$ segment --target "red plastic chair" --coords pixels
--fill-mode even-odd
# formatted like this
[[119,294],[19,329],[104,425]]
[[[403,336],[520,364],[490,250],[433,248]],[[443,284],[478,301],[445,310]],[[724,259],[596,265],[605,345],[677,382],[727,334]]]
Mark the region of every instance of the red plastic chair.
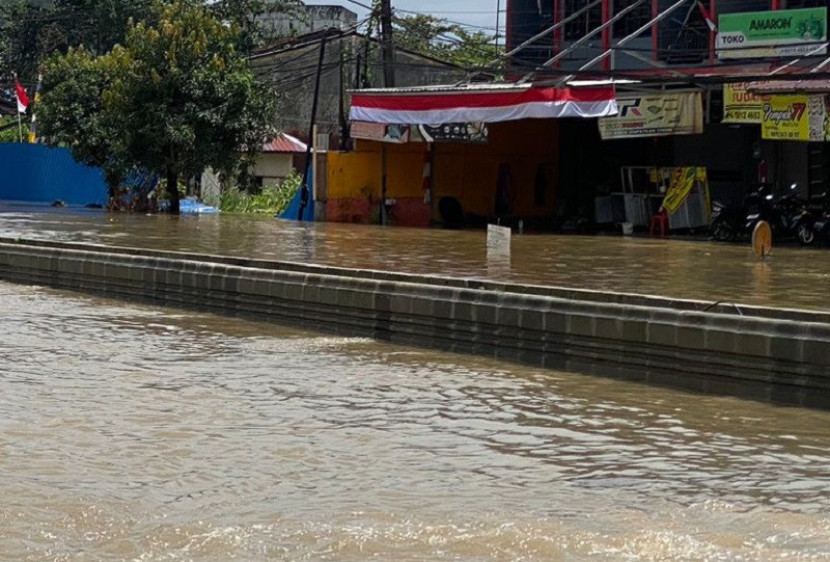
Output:
[[653,237],[659,233],[660,238],[666,238],[669,234],[669,226],[668,215],[665,210],[661,209],[658,213],[652,216],[650,224],[650,236]]

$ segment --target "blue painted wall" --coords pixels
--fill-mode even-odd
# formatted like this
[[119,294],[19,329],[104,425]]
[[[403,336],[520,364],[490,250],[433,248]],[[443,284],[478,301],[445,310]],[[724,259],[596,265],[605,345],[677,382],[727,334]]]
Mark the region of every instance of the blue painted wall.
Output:
[[70,205],[105,205],[107,201],[107,190],[101,169],[84,166],[75,162],[68,149],[50,147],[34,144],[0,143],[0,200],[7,201],[38,203],[51,203],[56,200],[61,200]]

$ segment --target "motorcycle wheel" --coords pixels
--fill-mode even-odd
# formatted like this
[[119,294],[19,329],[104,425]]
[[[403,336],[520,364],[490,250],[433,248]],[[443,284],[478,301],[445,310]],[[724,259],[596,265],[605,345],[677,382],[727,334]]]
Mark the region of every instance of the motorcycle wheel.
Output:
[[719,217],[711,224],[711,230],[712,238],[716,241],[722,242],[734,240],[735,236],[734,229],[730,227],[726,220],[724,220]]
[[800,244],[804,246],[808,246],[813,244],[815,240],[815,233],[809,224],[802,223],[798,225],[796,234]]

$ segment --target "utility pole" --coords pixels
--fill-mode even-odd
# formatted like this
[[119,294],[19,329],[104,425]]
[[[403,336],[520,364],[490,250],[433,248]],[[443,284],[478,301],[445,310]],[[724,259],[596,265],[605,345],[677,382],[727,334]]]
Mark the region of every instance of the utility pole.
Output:
[[394,48],[392,22],[392,11],[391,0],[380,0],[380,25],[384,78],[384,86],[388,88],[395,87]]
[[[320,93],[321,79],[325,57],[327,39],[330,30],[326,30],[322,37],[320,47],[312,107],[311,121],[309,129],[309,138],[307,146],[303,178],[300,191],[301,195],[301,199],[298,214],[298,221],[303,223],[305,211],[309,202],[309,195],[310,191],[308,186],[309,174],[312,162],[312,152],[313,148],[316,143],[316,122]],[[317,177],[313,177],[311,181],[315,182],[319,181]]]
[[500,53],[500,24],[501,4],[501,0],[497,0],[496,15],[496,31],[495,35],[496,51],[497,54]]
[[[391,0],[380,0],[380,25],[384,80],[384,87],[389,88],[395,88],[394,48],[392,33],[392,13]],[[380,219],[381,225],[389,225],[388,209],[386,204],[388,181],[388,153],[386,143],[382,143],[381,156],[381,186]]]

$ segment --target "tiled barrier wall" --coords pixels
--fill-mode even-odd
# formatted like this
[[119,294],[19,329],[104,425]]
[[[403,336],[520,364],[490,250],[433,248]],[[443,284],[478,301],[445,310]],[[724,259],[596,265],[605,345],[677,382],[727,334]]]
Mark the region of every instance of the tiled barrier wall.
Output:
[[452,351],[478,354],[561,370],[625,378],[708,393],[736,395],[778,403],[830,408],[830,322],[826,314],[718,306],[709,311],[699,310],[702,303],[571,290],[502,285],[488,282],[275,263],[164,252],[63,244],[0,241],[0,278],[10,281],[51,286],[78,291],[270,320],[282,324]]

